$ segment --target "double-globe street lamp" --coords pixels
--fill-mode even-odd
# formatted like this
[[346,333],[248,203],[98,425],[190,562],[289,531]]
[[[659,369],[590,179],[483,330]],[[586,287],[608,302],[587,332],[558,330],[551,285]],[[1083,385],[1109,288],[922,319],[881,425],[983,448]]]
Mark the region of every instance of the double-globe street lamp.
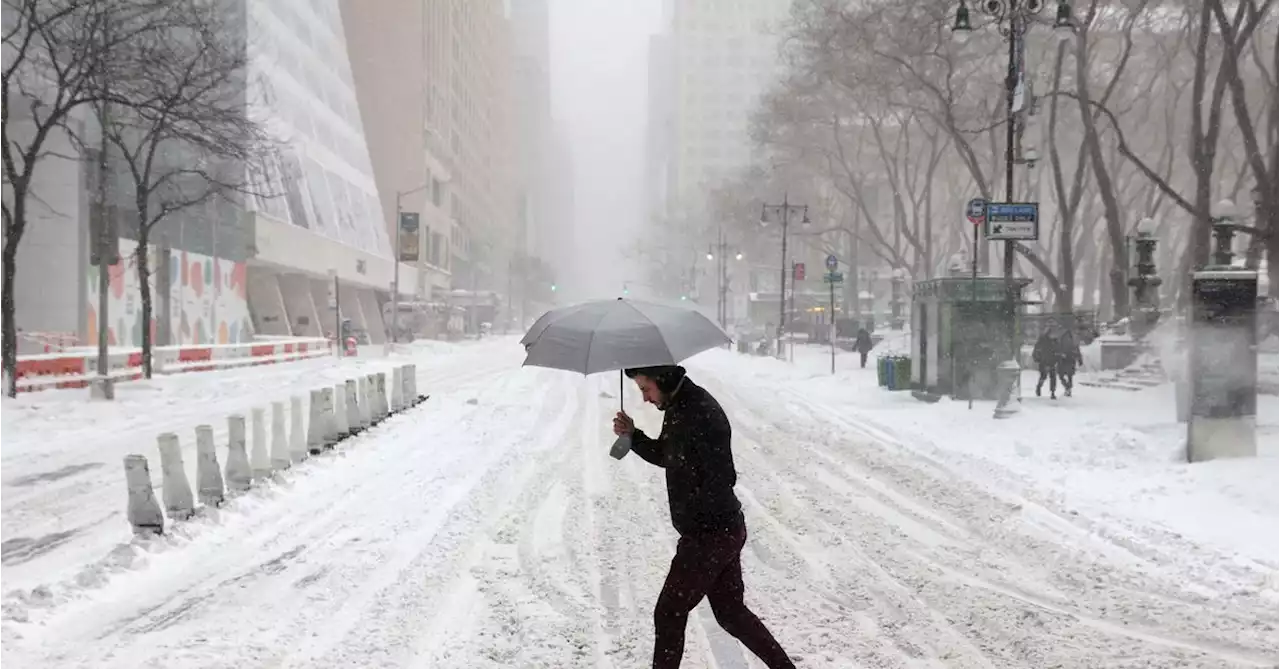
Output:
[[777,356],[782,357],[782,341],[786,324],[786,278],[788,269],[787,254],[787,235],[790,222],[794,216],[800,215],[802,226],[808,227],[810,223],[807,205],[798,205],[790,203],[786,193],[781,204],[763,204],[760,224],[764,226],[773,223],[781,223],[781,249],[779,299],[779,320],[776,331],[777,343]]
[[[1025,34],[1046,4],[1045,0],[983,0],[976,5],[986,14],[992,17],[994,25],[1008,43],[1008,58],[1006,78],[1006,202],[1014,202],[1014,165],[1027,159],[1019,160],[1016,154],[1018,85],[1024,72]],[[1018,296],[1013,276],[1016,242],[1012,240],[1005,240],[1003,270],[1005,281],[1005,304],[1010,352],[1010,360],[1000,366],[1003,373],[1007,375],[995,412],[995,417],[1002,418],[1015,414],[1018,408],[1013,396],[1020,376],[1020,343],[1017,334],[1017,308]],[[1074,33],[1071,5],[1065,0],[1058,0],[1054,28],[1063,39]],[[957,35],[972,31],[970,11],[965,0],[961,0],[956,12],[953,30]]]
[[722,329],[727,328],[727,317],[728,313],[727,296],[729,280],[728,271],[729,260],[731,255],[734,260],[742,260],[744,256],[740,250],[730,253],[729,246],[723,235],[723,228],[718,228],[718,240],[714,246],[709,246],[706,257],[710,261],[718,261],[717,272],[718,320]]

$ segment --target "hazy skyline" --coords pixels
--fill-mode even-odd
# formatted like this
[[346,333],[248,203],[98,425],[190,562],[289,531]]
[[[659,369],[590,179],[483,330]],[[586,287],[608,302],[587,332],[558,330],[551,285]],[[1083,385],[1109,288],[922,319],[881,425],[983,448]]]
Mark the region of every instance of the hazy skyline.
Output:
[[660,28],[663,0],[551,0],[550,7],[552,110],[570,145],[574,176],[576,248],[580,261],[571,268],[556,268],[568,290],[566,298],[597,298],[617,296],[631,269],[623,254],[642,224],[645,115],[647,90],[647,37]]

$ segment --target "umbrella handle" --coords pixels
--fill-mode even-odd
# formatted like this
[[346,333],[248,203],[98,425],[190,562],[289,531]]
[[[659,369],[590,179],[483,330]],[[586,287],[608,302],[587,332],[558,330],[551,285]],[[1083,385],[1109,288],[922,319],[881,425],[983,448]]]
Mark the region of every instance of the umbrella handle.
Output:
[[623,377],[624,373],[623,370],[619,370],[619,389],[620,411],[624,411],[624,382]]

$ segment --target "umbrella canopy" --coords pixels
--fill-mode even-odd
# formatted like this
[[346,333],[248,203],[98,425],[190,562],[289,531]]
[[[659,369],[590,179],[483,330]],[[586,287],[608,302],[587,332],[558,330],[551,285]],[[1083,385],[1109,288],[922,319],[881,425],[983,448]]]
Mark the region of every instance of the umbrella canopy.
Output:
[[689,309],[620,298],[592,302],[550,311],[538,320],[521,341],[528,353],[524,365],[544,367],[589,374],[635,367],[675,364],[695,354],[730,342],[728,335],[704,315]]

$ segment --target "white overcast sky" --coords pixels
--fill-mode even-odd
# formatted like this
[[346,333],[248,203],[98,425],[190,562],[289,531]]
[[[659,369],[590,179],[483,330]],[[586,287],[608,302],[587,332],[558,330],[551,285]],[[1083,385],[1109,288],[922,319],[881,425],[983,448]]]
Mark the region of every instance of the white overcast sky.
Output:
[[552,110],[567,135],[574,165],[577,241],[582,263],[573,271],[560,267],[566,286],[579,288],[570,298],[601,298],[617,296],[630,270],[620,256],[642,221],[643,175],[648,37],[660,28],[663,0],[550,0]]

